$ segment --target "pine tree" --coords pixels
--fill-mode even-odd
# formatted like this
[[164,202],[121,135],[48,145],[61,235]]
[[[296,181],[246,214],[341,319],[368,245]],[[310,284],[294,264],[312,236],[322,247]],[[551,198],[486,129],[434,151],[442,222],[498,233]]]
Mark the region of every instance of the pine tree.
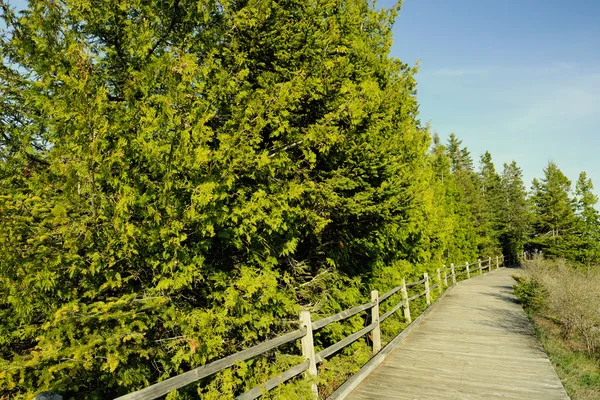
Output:
[[476,233],[472,225],[472,215],[468,206],[464,200],[462,191],[457,186],[454,174],[451,173],[452,160],[446,147],[440,141],[436,134],[433,139],[434,144],[431,151],[431,161],[437,189],[434,199],[441,204],[441,213],[436,216],[440,225],[436,227],[437,236],[435,241],[444,252],[444,257],[438,260],[438,264],[450,260],[476,259],[478,254]]
[[600,214],[595,206],[598,204],[598,197],[593,192],[594,187],[591,178],[588,178],[586,173],[582,172],[579,176],[576,186],[576,206],[578,221],[579,244],[577,251],[576,260],[588,266],[600,262]]
[[529,234],[531,214],[525,186],[522,177],[522,172],[514,160],[509,164],[504,164],[504,169],[501,177],[502,189],[502,200],[504,204],[500,208],[503,213],[501,220],[503,225],[501,239],[504,254],[508,256],[512,259],[516,259],[517,254],[521,254],[524,250],[524,246]]
[[481,157],[480,163],[481,167],[479,175],[480,180],[481,200],[482,205],[481,218],[479,233],[482,239],[481,250],[481,254],[497,254],[501,251],[499,238],[502,233],[503,223],[503,214],[504,204],[502,200],[502,190],[500,177],[496,172],[490,153],[486,151]]
[[451,160],[452,170],[456,186],[460,193],[460,198],[456,200],[465,204],[468,210],[464,215],[469,217],[465,222],[473,231],[473,236],[476,240],[477,246],[477,253],[484,256],[490,252],[497,248],[493,239],[490,239],[491,226],[488,226],[488,217],[485,213],[485,205],[483,195],[481,177],[473,168],[473,162],[470,153],[466,147],[461,147],[462,143],[454,134],[451,134],[448,142],[447,151],[448,155]]
[[540,180],[534,178],[532,189],[533,213],[533,236],[531,242],[533,249],[544,252],[547,256],[573,258],[576,224],[574,205],[571,195],[571,182],[560,170],[554,162],[549,162],[544,171],[544,177]]

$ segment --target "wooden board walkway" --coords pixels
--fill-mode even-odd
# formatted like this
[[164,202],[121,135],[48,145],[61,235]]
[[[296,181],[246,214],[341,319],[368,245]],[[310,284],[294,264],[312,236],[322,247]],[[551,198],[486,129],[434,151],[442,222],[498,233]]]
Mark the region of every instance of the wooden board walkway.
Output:
[[347,398],[353,400],[380,399],[515,399],[540,400],[569,399],[562,385],[535,334],[533,328],[513,293],[512,287],[514,280],[510,277],[516,270],[505,268],[462,282],[442,299],[426,318],[398,346]]

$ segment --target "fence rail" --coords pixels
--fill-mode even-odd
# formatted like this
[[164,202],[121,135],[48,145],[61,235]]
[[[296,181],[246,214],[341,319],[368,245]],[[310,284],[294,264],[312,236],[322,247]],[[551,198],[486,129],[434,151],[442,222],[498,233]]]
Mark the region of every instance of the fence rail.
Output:
[[[312,390],[314,397],[318,399],[318,390],[316,385],[317,365],[324,360],[367,334],[371,334],[372,340],[373,356],[381,350],[381,338],[380,329],[381,323],[402,308],[405,321],[410,324],[412,320],[410,305],[412,301],[425,296],[428,309],[431,305],[431,291],[437,288],[440,295],[447,288],[457,283],[457,277],[466,275],[469,279],[474,272],[483,273],[485,269],[491,272],[494,264],[497,270],[504,262],[504,256],[496,256],[493,264],[491,256],[486,260],[479,259],[475,262],[457,266],[438,268],[434,276],[435,283],[430,285],[431,279],[428,273],[424,274],[422,279],[407,284],[403,279],[402,284],[379,296],[377,289],[371,292],[371,302],[360,305],[312,322],[309,311],[302,311],[300,320],[302,327],[297,330],[264,342],[239,352],[139,390],[120,397],[115,400],[130,400],[155,399],[165,395],[173,390],[181,388],[232,366],[237,362],[244,361],[263,354],[280,346],[300,339],[303,354],[305,361],[297,365],[240,395],[235,399],[244,400],[255,399],[285,382],[303,373],[312,381]],[[369,325],[326,348],[316,353],[312,333],[332,323],[345,320],[361,312],[371,311],[371,321]],[[402,300],[394,305],[391,309],[380,316],[379,305],[398,292],[402,293]],[[424,285],[424,291],[408,297],[408,289]],[[469,267],[477,265],[474,270]],[[456,271],[465,268],[464,272]],[[449,277],[453,280],[448,284]]]

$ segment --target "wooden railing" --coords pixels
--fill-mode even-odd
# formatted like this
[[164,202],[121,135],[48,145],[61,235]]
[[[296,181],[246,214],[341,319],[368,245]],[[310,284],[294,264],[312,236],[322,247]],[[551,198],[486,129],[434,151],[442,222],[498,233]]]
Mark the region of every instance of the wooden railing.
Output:
[[[410,302],[425,296],[427,308],[431,306],[431,291],[437,288],[439,295],[443,293],[445,287],[450,287],[456,284],[458,279],[465,276],[468,280],[474,273],[482,274],[485,269],[499,268],[504,262],[504,256],[496,256],[494,261],[490,256],[487,260],[456,266],[452,263],[450,268],[442,267],[443,272],[438,268],[434,276],[436,283],[432,285],[429,274],[425,273],[420,281],[408,283],[403,279],[402,284],[380,296],[377,290],[371,291],[371,302],[354,307],[313,322],[309,311],[303,311],[300,316],[301,328],[205,365],[120,397],[116,400],[156,399],[167,394],[173,390],[181,388],[232,366],[236,363],[250,359],[290,342],[300,340],[302,351],[305,361],[235,398],[241,400],[251,400],[259,397],[266,392],[303,373],[311,382],[314,399],[318,398],[318,391],[316,383],[317,365],[324,360],[367,334],[372,334],[372,351],[375,356],[381,349],[381,323],[403,307],[403,317],[409,325],[412,321]],[[357,314],[371,310],[371,324],[332,345],[316,353],[312,333],[332,323],[345,320]],[[379,305],[400,291],[403,299],[381,316],[379,312]],[[408,298],[408,289],[417,287],[423,285],[424,290]],[[451,285],[447,284],[451,277]]]

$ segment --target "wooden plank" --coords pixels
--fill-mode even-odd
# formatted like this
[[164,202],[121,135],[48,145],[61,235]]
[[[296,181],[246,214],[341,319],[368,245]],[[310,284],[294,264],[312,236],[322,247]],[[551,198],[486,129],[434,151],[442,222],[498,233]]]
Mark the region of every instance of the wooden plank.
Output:
[[130,400],[155,399],[165,395],[171,391],[186,386],[203,378],[214,374],[226,368],[233,366],[236,361],[243,361],[252,358],[282,345],[304,337],[306,333],[306,329],[302,328],[252,347],[206,365],[199,367],[145,388],[119,397],[114,400]]
[[360,312],[368,310],[378,303],[371,301],[373,302],[368,303],[348,309],[333,315],[332,316],[315,321],[312,323],[313,331],[320,329],[329,324],[335,322],[347,319],[348,318],[359,313]]
[[420,284],[421,284],[425,283],[425,279],[421,279],[421,280],[414,282],[406,284],[406,286],[407,288],[411,288]]
[[[384,347],[379,353],[365,364],[357,373],[352,376],[337,389],[327,400],[331,400],[344,399],[368,377],[392,352],[412,331],[416,329],[423,320],[440,302],[436,302],[432,306],[428,308],[418,317]],[[452,286],[440,296],[440,300],[443,298],[456,287]]]
[[376,327],[376,323],[372,323],[366,327],[329,347],[323,350],[316,354],[316,358],[318,363],[322,362],[326,358],[337,352],[360,338],[361,337],[368,333]]
[[427,294],[426,293],[425,291],[422,292],[409,298],[408,299],[409,302],[419,298]]
[[347,395],[349,400],[377,399],[381,398],[416,399],[429,398],[443,400],[468,399],[496,399],[569,400],[567,395],[535,335],[533,327],[515,297],[512,288],[511,270],[503,268],[470,280],[463,281],[453,286],[452,295],[434,303],[428,310],[434,309],[427,317],[426,322],[417,327],[387,356],[386,360],[359,384],[355,385],[356,390]]
[[306,359],[303,363],[293,367],[289,369],[283,373],[275,377],[270,379],[262,385],[255,386],[255,387],[239,396],[236,397],[236,400],[253,400],[261,396],[265,393],[271,390],[290,379],[300,374],[308,369],[310,364],[310,360]]
[[383,295],[379,297],[379,303],[383,302],[384,301],[388,298],[402,289],[402,285],[400,285],[389,291]]

